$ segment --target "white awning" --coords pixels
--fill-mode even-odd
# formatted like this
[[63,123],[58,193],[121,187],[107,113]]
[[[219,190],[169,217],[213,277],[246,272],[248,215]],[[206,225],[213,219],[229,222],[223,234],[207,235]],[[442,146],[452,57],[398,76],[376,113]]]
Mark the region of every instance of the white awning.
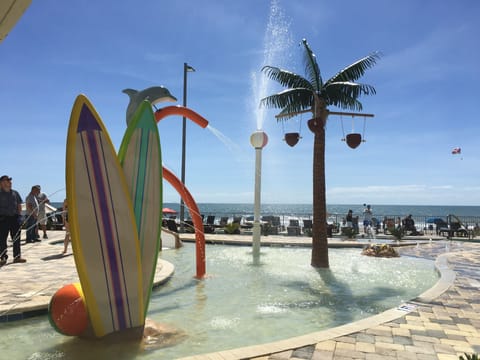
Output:
[[0,0],[0,43],[4,40],[28,7],[30,6],[32,0]]

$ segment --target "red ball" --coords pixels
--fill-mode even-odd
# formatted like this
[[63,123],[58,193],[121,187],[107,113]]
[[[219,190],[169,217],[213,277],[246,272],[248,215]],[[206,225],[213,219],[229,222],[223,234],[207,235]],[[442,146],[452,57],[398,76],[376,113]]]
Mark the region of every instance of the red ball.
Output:
[[81,335],[87,328],[89,324],[89,319],[83,292],[80,283],[74,283],[65,286],[58,290],[52,297],[49,304],[49,321],[56,331],[64,335],[75,336]]

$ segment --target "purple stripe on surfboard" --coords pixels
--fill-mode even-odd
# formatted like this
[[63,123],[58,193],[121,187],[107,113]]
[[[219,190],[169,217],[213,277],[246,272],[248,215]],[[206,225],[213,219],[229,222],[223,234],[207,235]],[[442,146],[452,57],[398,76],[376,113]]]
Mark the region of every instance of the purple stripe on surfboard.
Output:
[[[144,203],[145,205],[144,198],[146,192],[145,185],[146,172],[148,171],[147,163],[148,161],[148,155],[150,147],[150,131],[149,131],[141,127],[140,132],[140,147],[141,151],[138,157],[139,160],[137,164],[137,182],[135,185],[136,188],[134,204],[135,208],[135,214],[139,228],[139,235],[143,225],[141,221],[143,217]],[[144,240],[145,239],[141,238],[141,250],[143,255]],[[140,175],[140,169],[143,169],[143,173]],[[142,184],[138,183],[139,178],[142,182]]]
[[[104,270],[104,274],[105,282],[107,283],[109,282],[107,274],[107,265],[105,262],[105,256],[104,252],[103,247],[99,247],[102,255],[102,262]],[[114,319],[115,317],[113,307],[111,306],[112,302],[110,291],[107,292],[110,308],[110,316],[112,320],[112,325],[114,328]],[[92,182],[90,180],[92,177],[90,173],[90,170],[88,166],[86,166],[86,170],[89,181],[90,194],[93,194]],[[85,150],[86,146],[82,137],[81,136],[82,147],[84,151],[84,158],[86,164],[88,161]],[[94,208],[94,215],[96,219],[98,219],[98,211],[94,201],[91,202]],[[98,236],[101,237],[100,225],[97,220],[96,224]]]
[[[101,131],[101,128],[98,123],[94,120],[89,108],[83,105],[81,111],[77,128],[77,133],[81,134],[80,133],[84,131]],[[88,164],[87,152],[85,151],[86,145],[85,145],[83,137],[81,137],[82,144],[84,157],[89,181],[90,193],[93,198],[94,191],[92,185],[92,180],[94,177],[90,172]],[[108,288],[107,292],[110,310],[110,316],[112,320],[112,327],[115,328],[114,321],[115,317],[114,310],[111,304],[113,303],[111,293]],[[102,260],[104,271],[104,277],[107,284],[109,283],[108,276],[107,265],[105,261],[105,255],[103,246],[101,246],[100,249],[102,256]],[[94,208],[95,219],[99,219],[100,215],[94,200],[92,204]],[[97,220],[96,225],[97,231],[99,238],[102,238],[102,233],[99,222]]]
[[[121,277],[123,277],[123,268],[122,264],[118,264],[117,260],[114,238],[118,239],[118,232],[116,235],[116,222],[109,215],[108,203],[112,202],[112,195],[108,192],[106,185],[110,179],[105,179],[101,168],[100,159],[104,159],[102,145],[98,143],[94,132],[102,130],[87,105],[83,105],[80,115],[77,133],[85,130],[88,144],[90,151],[90,164],[92,165],[93,177],[89,177],[90,181],[94,181],[96,185],[96,190],[95,194],[100,208],[97,216],[99,216],[103,225],[103,238],[107,249],[110,266],[110,271],[113,285],[115,306],[124,309],[127,305],[123,295]],[[117,313],[120,330],[127,328],[127,322],[124,311],[120,310]],[[127,311],[128,315],[131,312]]]

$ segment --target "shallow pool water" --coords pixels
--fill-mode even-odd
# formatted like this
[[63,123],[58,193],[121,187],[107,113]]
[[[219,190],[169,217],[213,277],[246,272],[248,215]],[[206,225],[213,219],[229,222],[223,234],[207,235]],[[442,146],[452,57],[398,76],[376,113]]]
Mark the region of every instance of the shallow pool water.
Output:
[[435,284],[438,278],[432,261],[409,257],[391,258],[387,259],[362,256],[360,249],[329,249],[331,270],[315,270],[310,265],[311,249],[299,248],[262,248],[260,264],[254,264],[250,247],[216,245],[208,245],[206,253],[208,278],[201,280],[195,280],[195,248],[191,243],[182,248],[177,250],[163,250],[159,256],[175,265],[175,273],[169,283],[155,290],[152,295],[148,317],[158,322],[178,330],[179,335],[165,340],[166,347],[145,350],[133,342],[110,343],[66,337],[56,333],[51,327],[46,316],[14,322],[0,324],[2,357],[20,359],[133,359],[171,359],[197,354],[274,341],[336,326],[358,320],[397,306],[415,297]]

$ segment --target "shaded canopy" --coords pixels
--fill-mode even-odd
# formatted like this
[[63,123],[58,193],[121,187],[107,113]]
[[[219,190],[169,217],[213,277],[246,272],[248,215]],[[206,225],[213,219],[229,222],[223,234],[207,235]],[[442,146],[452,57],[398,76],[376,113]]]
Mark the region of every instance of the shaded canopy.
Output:
[[175,209],[167,208],[163,208],[162,213],[167,214],[175,214],[178,212],[174,210]]

